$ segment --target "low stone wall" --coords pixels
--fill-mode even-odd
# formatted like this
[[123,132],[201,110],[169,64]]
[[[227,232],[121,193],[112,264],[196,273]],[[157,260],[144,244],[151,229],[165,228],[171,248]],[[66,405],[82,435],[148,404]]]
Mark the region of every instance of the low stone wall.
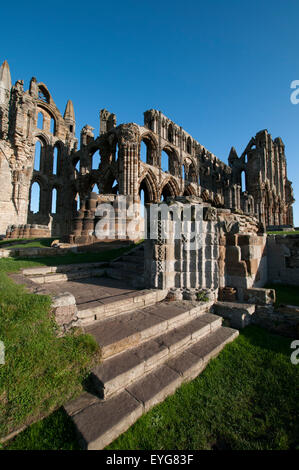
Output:
[[49,228],[47,225],[27,224],[25,225],[11,225],[7,227],[6,235],[5,239],[31,238],[42,238],[51,237],[51,233]]
[[298,338],[299,334],[299,307],[293,306],[283,306],[275,307],[272,305],[257,305],[255,311],[254,315],[252,317],[252,323],[267,329],[272,332],[275,333],[293,338]]
[[34,247],[26,248],[12,248],[10,249],[4,249],[0,250],[0,258],[6,258],[10,257],[17,258],[32,258],[45,257],[61,255],[65,255],[71,252],[77,252],[76,247],[72,248],[47,247],[43,248]]
[[269,253],[268,260],[268,282],[290,284],[299,286],[299,235],[269,235],[267,238],[267,249]]

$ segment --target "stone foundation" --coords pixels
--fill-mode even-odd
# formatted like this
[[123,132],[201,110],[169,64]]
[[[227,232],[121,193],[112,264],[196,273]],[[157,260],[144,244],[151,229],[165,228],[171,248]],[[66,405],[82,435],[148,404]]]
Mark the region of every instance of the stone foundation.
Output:
[[48,227],[44,225],[30,224],[24,225],[12,225],[8,226],[6,233],[5,239],[31,238],[47,238],[51,237],[51,233]]

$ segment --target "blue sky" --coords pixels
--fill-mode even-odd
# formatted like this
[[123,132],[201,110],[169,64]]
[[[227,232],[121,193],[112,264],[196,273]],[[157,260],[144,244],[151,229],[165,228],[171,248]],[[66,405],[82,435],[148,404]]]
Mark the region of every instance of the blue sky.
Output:
[[[299,196],[299,105],[292,105],[290,99],[292,80],[299,80],[298,46],[299,42],[299,2],[295,0],[265,0],[155,1],[120,1],[58,2],[54,0],[46,3],[17,1],[1,5],[1,50],[0,61],[7,59],[11,68],[12,80],[24,79],[26,89],[32,76],[46,83],[59,109],[63,112],[68,98],[72,99],[75,109],[78,136],[82,127],[87,123],[93,126],[98,135],[100,109],[104,107],[117,114],[117,122],[143,122],[143,111],[152,108],[159,109],[226,163],[231,145],[240,154],[256,131],[267,128],[273,137],[280,136],[285,143],[289,178],[293,183],[295,198]],[[295,224],[299,226],[299,201],[294,206]]]

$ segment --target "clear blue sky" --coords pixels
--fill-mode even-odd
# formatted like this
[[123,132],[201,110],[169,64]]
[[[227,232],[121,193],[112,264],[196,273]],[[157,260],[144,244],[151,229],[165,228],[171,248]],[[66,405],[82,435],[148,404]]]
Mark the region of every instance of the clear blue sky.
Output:
[[[82,127],[87,123],[93,126],[98,135],[100,109],[104,107],[117,114],[117,122],[143,122],[143,112],[150,108],[158,108],[226,163],[231,145],[235,147],[240,154],[250,139],[259,130],[267,128],[273,137],[281,136],[286,146],[289,179],[293,182],[295,197],[299,197],[298,155],[299,145],[299,106],[290,103],[290,82],[299,79],[298,45],[299,41],[299,0],[258,0],[160,1],[113,1],[66,2],[54,0],[50,2],[14,2],[1,4],[1,61],[8,59],[13,81],[24,79],[26,89],[32,76],[46,83],[59,109],[63,112],[68,98],[72,99],[75,108],[78,136]],[[294,205],[295,224],[299,226],[299,201]]]

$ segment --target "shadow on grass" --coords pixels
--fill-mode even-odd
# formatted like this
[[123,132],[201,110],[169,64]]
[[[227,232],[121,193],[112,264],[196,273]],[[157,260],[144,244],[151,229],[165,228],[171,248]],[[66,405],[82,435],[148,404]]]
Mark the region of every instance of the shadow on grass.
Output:
[[256,326],[250,325],[242,330],[242,336],[252,345],[267,351],[272,352],[279,353],[289,357],[292,351],[290,348],[290,345],[293,340],[293,338],[283,337],[274,333],[271,333],[265,329]]
[[63,406],[46,418],[34,424],[33,424],[11,441],[3,446],[4,450],[80,450],[80,448],[75,427],[72,421],[65,411]]

